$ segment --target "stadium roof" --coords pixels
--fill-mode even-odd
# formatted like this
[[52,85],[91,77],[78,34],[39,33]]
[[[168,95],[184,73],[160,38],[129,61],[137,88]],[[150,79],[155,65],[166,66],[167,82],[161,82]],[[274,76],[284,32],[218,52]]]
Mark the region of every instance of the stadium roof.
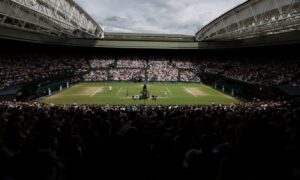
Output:
[[72,0],[0,0],[0,24],[3,26],[8,26],[14,28],[35,32],[42,33],[55,36],[64,37],[83,37],[87,38],[94,37],[101,37],[104,31],[102,27],[92,18],[78,5]]
[[252,38],[273,34],[277,34],[300,30],[300,0],[249,0],[245,2],[222,15],[204,27],[196,33],[196,38],[198,41],[209,40],[232,40]]
[[[99,26],[85,11],[72,0],[0,0],[0,38],[7,39],[41,43],[93,47],[118,48],[188,49],[203,49],[258,46],[285,43],[300,43],[300,0],[250,0],[238,6],[224,14],[204,27],[194,36],[175,34],[156,34],[134,33],[114,33],[104,32],[103,27]],[[217,43],[211,43],[206,41],[213,41]]]

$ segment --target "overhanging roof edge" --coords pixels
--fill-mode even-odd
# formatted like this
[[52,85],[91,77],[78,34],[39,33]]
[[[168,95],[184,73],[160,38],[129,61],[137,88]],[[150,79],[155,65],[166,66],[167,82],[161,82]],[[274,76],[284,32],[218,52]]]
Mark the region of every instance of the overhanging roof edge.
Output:
[[258,1],[259,0],[247,0],[247,1],[241,4],[240,4],[233,8],[227,11],[215,19],[213,20],[198,31],[197,30],[196,35],[201,31],[214,23],[218,21],[224,17],[228,14],[237,10],[240,8],[241,8],[246,5],[250,3]]
[[73,0],[65,0],[67,1],[71,4],[73,5],[81,11],[89,18],[90,18],[93,23],[94,23],[104,32],[103,26],[102,28],[99,24],[100,23],[98,23],[94,20],[95,19],[91,17],[90,14],[89,14],[79,5]]

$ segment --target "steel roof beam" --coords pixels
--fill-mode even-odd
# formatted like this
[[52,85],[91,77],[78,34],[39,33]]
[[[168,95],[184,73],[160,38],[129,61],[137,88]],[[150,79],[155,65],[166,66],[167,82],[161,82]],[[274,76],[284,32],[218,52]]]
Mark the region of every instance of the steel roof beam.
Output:
[[20,20],[28,21],[32,24],[39,26],[39,24],[44,24],[46,23],[49,29],[56,29],[62,33],[72,37],[84,37],[97,38],[104,33],[103,27],[99,26],[85,11],[72,0],[0,0],[1,6],[7,6],[10,10],[4,8],[0,8],[0,13],[6,15],[7,17],[12,16],[12,18],[17,18]]
[[[296,19],[299,20],[300,18],[300,0],[249,0],[226,13],[221,16],[204,27],[196,33],[196,40],[200,41],[207,40],[227,40],[242,39],[249,38],[249,34],[260,36],[267,35],[272,28],[274,29],[273,34],[280,33],[283,31],[276,31],[278,26],[285,24],[283,28],[285,32],[291,31],[299,29],[299,25],[292,22]],[[290,23],[293,26],[285,26]]]

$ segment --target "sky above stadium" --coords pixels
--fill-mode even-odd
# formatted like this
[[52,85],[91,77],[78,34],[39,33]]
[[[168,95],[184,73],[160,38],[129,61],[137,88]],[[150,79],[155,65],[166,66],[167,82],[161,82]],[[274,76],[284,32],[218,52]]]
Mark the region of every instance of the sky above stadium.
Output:
[[85,9],[99,24],[104,25],[106,32],[127,32],[150,33],[157,33],[180,34],[195,35],[196,29],[205,25],[232,8],[246,1],[247,0],[74,0]]

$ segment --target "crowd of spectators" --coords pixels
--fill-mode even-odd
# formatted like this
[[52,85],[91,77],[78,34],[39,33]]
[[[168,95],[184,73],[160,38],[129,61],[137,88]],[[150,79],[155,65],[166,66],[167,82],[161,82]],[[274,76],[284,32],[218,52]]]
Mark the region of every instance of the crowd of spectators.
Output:
[[83,78],[85,81],[90,82],[105,81],[109,80],[108,79],[108,74],[107,70],[95,70],[97,71],[92,71],[89,73],[84,75]]
[[250,63],[245,64],[237,62],[233,64],[231,64],[231,68],[228,68],[228,70],[224,71],[224,75],[231,78],[238,79],[243,81],[252,82],[268,85],[274,85],[290,83],[292,85],[293,85],[293,81],[298,77],[298,79],[300,75],[299,71],[300,67],[299,63],[290,62],[288,63],[284,62],[266,63],[254,63],[256,64]]
[[135,77],[143,80],[154,81],[171,81],[198,82],[199,78],[193,73],[208,73],[220,75],[230,78],[248,82],[262,84],[270,86],[284,84],[289,84],[296,87],[300,87],[300,75],[299,71],[300,67],[299,59],[295,57],[237,57],[233,56],[199,57],[171,57],[157,56],[135,57],[136,56],[115,58],[109,57],[93,57],[87,58],[63,55],[57,55],[25,53],[19,54],[0,54],[0,87],[8,87],[14,85],[40,80],[44,80],[55,77],[69,75],[88,81],[125,80],[131,80]]
[[147,63],[146,64],[146,60],[132,57],[133,58],[122,59],[124,58],[117,60],[117,67],[120,68],[145,68]]
[[191,71],[181,71],[180,74],[180,81],[185,82],[201,82],[201,81],[200,77],[193,72]]
[[148,73],[148,81],[178,81],[178,72],[179,72],[178,68],[174,64],[169,61],[164,61],[156,60],[154,61],[149,61],[148,66],[149,66]]
[[[0,180],[60,180],[93,179],[168,180],[193,180],[197,179],[212,180],[260,180],[273,179],[296,180],[300,179],[300,107],[299,101],[255,101],[238,104],[220,105],[213,103],[209,105],[184,106],[104,105],[58,105],[33,102],[0,101]],[[36,53],[1,53],[0,58],[0,88],[36,81],[43,81],[51,78],[71,76],[70,83],[81,81],[104,81],[109,80],[122,81],[135,80],[200,82],[198,75],[208,73],[248,82],[269,85],[289,84],[300,88],[299,58],[291,57],[263,57],[259,56],[245,57],[229,55],[219,56],[199,56],[187,57],[165,56],[121,57],[90,57]]]
[[207,60],[201,61],[200,59],[198,66],[198,71],[202,72],[222,75],[226,77],[243,81],[262,84],[270,86],[275,85],[285,84],[289,84],[293,86],[300,87],[299,81],[300,77],[299,68],[300,70],[300,63],[298,58],[292,57],[246,57],[242,58],[238,57],[232,57],[228,56],[230,57],[214,58],[208,62]]
[[299,125],[300,114],[299,103],[293,102],[251,102],[243,104],[231,105],[168,106],[122,106],[72,105],[49,105],[30,102],[0,102],[0,179],[11,179],[15,180],[28,179],[34,180],[79,179],[132,179],[165,180],[169,179],[242,180],[284,179],[288,180],[297,175],[300,160],[299,137],[300,123]]
[[75,75],[87,71],[88,65],[86,61],[82,59],[78,58],[67,58],[62,56],[58,56],[45,54],[39,54],[26,53],[22,54],[13,54],[15,55],[7,54],[0,54],[0,87],[7,87],[20,84],[41,80],[46,80],[53,77],[59,77],[67,75]]
[[115,63],[115,60],[112,58],[100,58],[102,59],[93,58],[93,59],[89,61],[91,67],[94,68],[106,68]]
[[109,72],[109,79],[115,81],[124,81],[135,80],[139,80],[144,81],[145,79],[145,70],[143,69],[121,69],[117,68],[119,69],[110,69]]
[[230,61],[222,62],[211,60],[213,61],[208,61],[206,58],[205,60],[201,60],[199,63],[198,61],[197,70],[200,72],[214,74],[222,74],[231,62]]
[[[122,58],[115,61],[108,59],[109,63],[105,63],[105,59],[100,60],[96,60],[90,61],[92,69],[99,69],[96,72],[92,71],[86,74],[83,78],[86,81],[103,81],[107,80],[126,81],[132,80],[139,79],[144,81],[146,77],[145,72],[147,72],[148,81],[176,81],[181,80],[185,82],[199,82],[199,78],[192,71],[197,69],[194,63],[190,62],[180,61],[174,61],[168,60],[164,58],[143,58],[134,57],[130,58]],[[182,76],[178,80],[180,68],[183,70]],[[116,61],[116,66],[108,66],[115,63]],[[103,71],[109,70],[107,73]]]
[[180,60],[175,61],[177,60],[173,61],[173,62],[177,68],[184,69],[194,69],[196,68],[195,63],[192,62],[187,60],[183,61],[185,60],[178,61]]

